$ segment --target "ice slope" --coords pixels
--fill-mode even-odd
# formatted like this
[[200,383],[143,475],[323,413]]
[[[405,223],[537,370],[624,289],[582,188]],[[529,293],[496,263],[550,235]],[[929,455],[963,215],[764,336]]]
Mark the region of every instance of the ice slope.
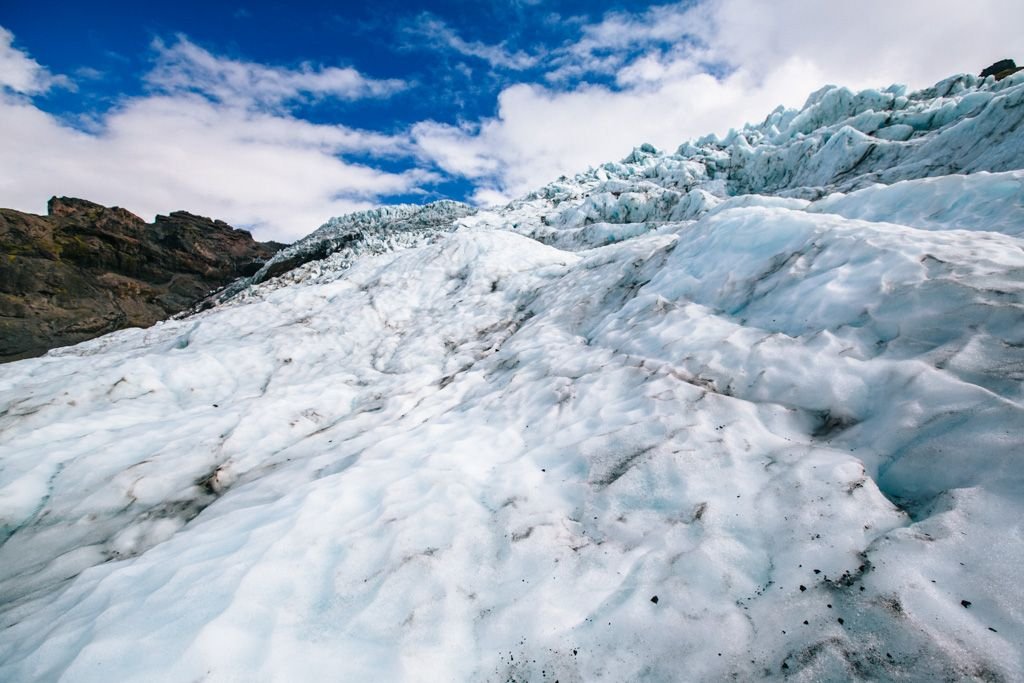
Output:
[[[1024,238],[1024,159],[1013,155],[1024,109],[991,104],[1024,91],[1024,79],[979,83],[963,76],[906,103],[937,124],[900,145],[940,135],[997,110],[972,152],[983,168],[945,167],[900,151],[905,174],[873,166],[864,182],[824,181],[743,195],[744,165],[707,177],[704,157],[639,149],[625,162],[557,182],[503,209],[439,219],[414,246],[311,260],[205,311],[146,330],[127,330],[0,369],[0,680],[145,681],[405,680],[409,681],[1024,680],[1024,467]],[[863,114],[858,105],[812,114],[834,90],[814,95],[802,113],[780,115],[799,134],[759,143],[768,156]],[[959,103],[977,92],[989,98],[979,111]],[[807,178],[810,171],[789,168],[780,178]]]

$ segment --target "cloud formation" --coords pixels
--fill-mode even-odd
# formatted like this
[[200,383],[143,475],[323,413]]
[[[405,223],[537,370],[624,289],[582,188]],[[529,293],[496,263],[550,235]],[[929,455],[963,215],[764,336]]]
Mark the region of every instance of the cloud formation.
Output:
[[640,12],[612,12],[581,29],[581,38],[568,48],[566,62],[585,62],[602,53],[621,55],[629,49],[663,52],[667,46],[688,48],[674,54],[684,53],[707,64],[719,63],[748,70],[757,78],[765,78],[779,64],[792,57],[814,63],[825,76],[838,82],[864,87],[879,83],[903,82],[916,86],[927,86],[946,76],[975,68],[978,61],[988,63],[1024,46],[1017,23],[1024,15],[1024,6],[1014,0],[983,0],[967,5],[958,2],[927,0],[865,0],[854,7],[843,4],[786,0],[766,3],[755,0],[705,0],[695,3],[690,1],[654,6]]
[[0,25],[0,90],[28,95],[41,94],[56,86],[69,88],[74,87],[70,80],[63,76],[55,76],[28,55],[13,46],[14,35]]
[[464,39],[444,21],[425,12],[414,22],[405,28],[405,34],[409,37],[422,40],[428,45],[445,50],[449,50],[461,55],[476,58],[484,61],[494,68],[518,71],[536,66],[540,61],[540,55],[527,53],[521,50],[510,50],[505,42],[497,44],[488,44],[478,41],[468,41]]
[[409,146],[404,137],[334,125],[315,124],[290,115],[283,104],[303,97],[378,97],[394,91],[396,83],[369,79],[351,69],[304,67],[293,71],[217,57],[183,39],[169,47],[157,44],[157,65],[147,79],[155,91],[147,96],[123,100],[84,132],[41,110],[20,93],[39,93],[64,79],[53,76],[25,54],[10,46],[9,32],[0,35],[0,77],[8,92],[0,93],[0,117],[6,134],[0,136],[0,166],[19,171],[0,180],[0,205],[40,213],[51,194],[77,196],[106,204],[117,204],[145,217],[184,209],[252,228],[258,238],[290,241],[305,235],[333,215],[374,206],[382,196],[411,192],[438,177],[428,170],[386,171],[342,158],[347,154],[378,156],[400,154]]
[[179,35],[174,43],[169,46],[158,38],[153,45],[158,57],[155,66],[146,76],[146,82],[155,90],[170,93],[197,93],[227,104],[239,105],[276,106],[300,100],[313,100],[331,97],[348,100],[389,96],[408,87],[404,81],[396,79],[377,80],[368,78],[351,67],[323,67],[304,63],[297,69],[275,67],[216,56]]

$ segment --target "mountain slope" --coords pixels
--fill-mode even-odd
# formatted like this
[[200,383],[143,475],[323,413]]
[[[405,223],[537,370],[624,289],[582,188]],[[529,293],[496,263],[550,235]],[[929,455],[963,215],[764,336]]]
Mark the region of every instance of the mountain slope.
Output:
[[107,208],[84,200],[53,197],[46,217],[0,208],[0,258],[5,259],[0,274],[0,362],[38,355],[52,348],[69,345],[126,327],[145,327],[188,308],[211,291],[256,270],[283,245],[255,242],[248,232],[181,211],[159,217],[151,224],[120,208]]
[[[778,112],[744,133],[685,144],[673,155],[642,147],[624,160],[554,183],[504,208],[473,213],[452,206],[398,209],[405,221],[457,211],[410,243],[381,243],[362,253],[340,250],[261,282],[242,282],[231,299],[190,317],[104,337],[0,370],[0,510],[6,540],[0,548],[0,677],[12,680],[611,680],[1021,680],[1024,592],[1016,576],[1023,558],[1024,280],[1023,75],[997,82],[960,76],[921,93],[842,95],[841,88],[819,92],[801,112]],[[879,152],[858,151],[851,123],[902,97],[923,123],[911,132],[860,131]],[[308,245],[369,220],[363,215],[337,220]]]

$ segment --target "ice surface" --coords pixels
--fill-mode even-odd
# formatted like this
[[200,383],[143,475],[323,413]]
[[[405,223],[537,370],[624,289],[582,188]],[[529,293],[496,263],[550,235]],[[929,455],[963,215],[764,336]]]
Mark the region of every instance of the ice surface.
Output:
[[729,138],[687,142],[671,155],[643,145],[623,160],[551,184],[501,209],[475,212],[456,203],[389,209],[337,219],[294,248],[279,276],[240,283],[227,303],[144,330],[126,330],[0,369],[0,680],[137,681],[406,680],[410,681],[949,680],[1024,680],[1024,531],[1024,241],[1024,161],[1020,152],[1022,78],[980,82],[965,75],[923,92],[820,90],[800,112],[780,110]]
[[980,230],[1018,236],[1024,233],[1024,171],[1011,171],[1002,173],[981,172],[973,175],[955,175],[903,181],[890,185],[874,185],[846,196],[839,192],[815,203],[810,211],[834,213],[848,217],[876,221],[897,223],[925,229],[953,229]]

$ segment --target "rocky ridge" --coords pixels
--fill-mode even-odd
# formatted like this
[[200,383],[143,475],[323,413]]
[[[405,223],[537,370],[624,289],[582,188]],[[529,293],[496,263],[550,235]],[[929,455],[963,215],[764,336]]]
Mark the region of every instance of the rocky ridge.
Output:
[[284,245],[256,242],[248,231],[235,229],[225,223],[178,210],[149,223],[120,207],[109,208],[82,199],[53,197],[48,204],[48,215],[42,216],[0,208],[0,363],[40,355],[52,348],[70,345],[127,327],[145,327],[185,309],[210,292],[242,276],[253,274]]

